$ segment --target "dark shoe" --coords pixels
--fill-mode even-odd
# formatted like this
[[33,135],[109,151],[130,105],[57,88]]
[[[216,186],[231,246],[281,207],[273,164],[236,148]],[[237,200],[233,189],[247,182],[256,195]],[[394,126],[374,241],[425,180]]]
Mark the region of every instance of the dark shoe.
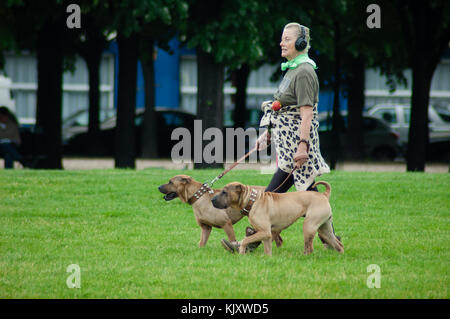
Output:
[[[239,253],[240,244],[237,242],[229,242],[228,240],[222,239],[221,242],[222,246],[228,251],[232,253],[236,253],[235,252]],[[258,242],[254,243],[250,243],[246,248],[246,252],[251,252],[255,250],[261,243],[262,242]]]
[[[247,245],[247,247],[246,251],[251,252],[252,252],[263,242],[259,241],[258,242],[254,242]],[[253,228],[249,227],[246,227],[246,237],[248,237],[256,233],[256,232]]]
[[[319,236],[319,238],[323,244],[325,248],[330,248],[326,242]],[[334,236],[341,242],[341,237],[337,235]]]
[[226,240],[227,239],[222,239],[221,242],[222,246],[228,251],[232,253],[237,252],[239,252],[239,243],[235,242],[232,243]]

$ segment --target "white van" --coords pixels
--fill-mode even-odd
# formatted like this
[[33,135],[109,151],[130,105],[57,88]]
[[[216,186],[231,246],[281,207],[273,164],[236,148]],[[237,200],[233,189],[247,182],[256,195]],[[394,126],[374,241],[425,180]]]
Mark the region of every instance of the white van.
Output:
[[11,79],[4,76],[4,75],[0,74],[0,106],[4,106],[8,107],[11,112],[16,113],[15,104],[15,102],[12,97],[11,87],[12,83]]
[[[383,119],[395,130],[400,133],[400,142],[405,145],[407,144],[408,140],[410,116],[410,105],[406,104],[381,104],[371,107],[367,114]],[[429,123],[429,135],[430,143],[445,142],[450,141],[450,122],[444,120],[442,116],[438,113],[434,107],[430,105],[428,109]]]

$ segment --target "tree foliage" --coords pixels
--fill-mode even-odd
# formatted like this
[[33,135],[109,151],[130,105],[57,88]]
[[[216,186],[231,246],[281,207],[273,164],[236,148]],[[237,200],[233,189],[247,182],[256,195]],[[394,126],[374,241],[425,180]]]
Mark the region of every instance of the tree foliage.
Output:
[[[429,99],[429,89],[433,73],[440,58],[450,39],[449,3],[445,0],[433,0],[425,3],[402,0],[389,1],[381,0],[377,2],[381,9],[381,29],[371,29],[366,26],[368,0],[303,1],[277,0],[262,1],[220,0],[211,2],[207,0],[79,0],[82,11],[82,24],[86,27],[80,32],[68,32],[63,26],[54,42],[64,59],[63,67],[73,67],[75,48],[80,52],[84,52],[83,46],[90,42],[90,48],[104,46],[106,37],[116,33],[118,39],[135,40],[137,45],[121,46],[124,55],[139,57],[146,66],[148,82],[152,79],[153,48],[155,44],[169,51],[168,41],[176,36],[189,47],[197,50],[202,70],[216,73],[204,74],[208,80],[200,86],[220,77],[213,91],[204,90],[199,88],[199,92],[209,92],[209,96],[199,96],[200,106],[199,115],[206,118],[206,126],[221,126],[220,119],[209,118],[208,114],[223,114],[222,92],[224,71],[232,72],[238,69],[243,77],[248,77],[249,72],[266,63],[276,64],[273,70],[279,70],[278,65],[281,61],[279,43],[283,26],[289,22],[296,21],[311,28],[312,48],[309,55],[319,64],[318,74],[322,89],[333,89],[338,96],[342,91],[349,96],[349,112],[359,115],[348,119],[356,136],[360,137],[362,104],[363,96],[362,73],[365,68],[376,68],[386,75],[391,91],[406,81],[403,75],[404,68],[411,68],[413,72],[412,114],[410,136],[409,166],[411,170],[421,170],[421,165],[427,141],[426,109]],[[56,30],[49,26],[61,26],[67,14],[65,8],[73,1],[55,0],[42,2],[27,0],[10,0],[0,2],[0,67],[4,64],[3,53],[7,50],[27,50],[37,53],[45,35],[42,30],[49,30],[56,35]],[[135,87],[122,81],[122,86],[128,88],[117,109],[125,110],[127,120],[118,126],[119,134],[126,133],[132,127],[131,118],[135,106],[130,98],[135,92]],[[133,162],[135,154],[129,149],[126,154]],[[56,115],[54,124],[45,120],[46,125],[60,125]],[[239,83],[239,90],[245,90],[245,79]],[[362,140],[354,140],[351,145],[362,145]],[[132,62],[122,73],[135,67]],[[150,99],[146,108],[151,109],[153,105]],[[245,99],[240,101],[245,112]],[[147,95],[151,99],[151,83]],[[121,111],[117,122],[122,122]],[[420,158],[413,164],[412,158]],[[154,128],[153,122],[146,125]],[[281,74],[277,71],[275,79]],[[55,111],[49,109],[43,113]]]

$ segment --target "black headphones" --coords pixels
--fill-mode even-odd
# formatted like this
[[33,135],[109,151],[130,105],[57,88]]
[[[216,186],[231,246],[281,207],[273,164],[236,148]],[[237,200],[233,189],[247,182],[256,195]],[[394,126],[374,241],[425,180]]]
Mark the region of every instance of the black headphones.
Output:
[[297,51],[302,51],[307,47],[306,34],[305,30],[303,26],[300,26],[301,32],[300,36],[297,39],[295,43],[295,47]]

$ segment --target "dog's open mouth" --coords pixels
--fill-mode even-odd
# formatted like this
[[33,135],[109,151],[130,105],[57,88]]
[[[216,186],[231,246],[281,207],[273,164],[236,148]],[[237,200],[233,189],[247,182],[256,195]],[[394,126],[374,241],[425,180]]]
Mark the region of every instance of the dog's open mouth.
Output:
[[177,197],[178,197],[177,193],[173,192],[166,194],[164,197],[165,200],[168,201],[172,200]]

